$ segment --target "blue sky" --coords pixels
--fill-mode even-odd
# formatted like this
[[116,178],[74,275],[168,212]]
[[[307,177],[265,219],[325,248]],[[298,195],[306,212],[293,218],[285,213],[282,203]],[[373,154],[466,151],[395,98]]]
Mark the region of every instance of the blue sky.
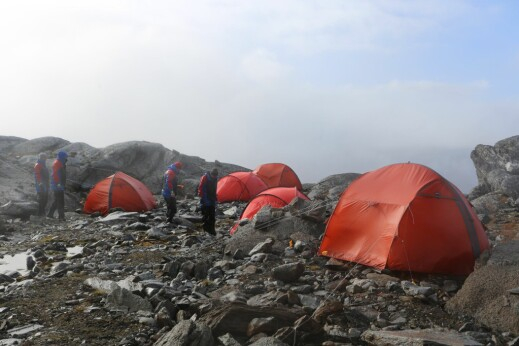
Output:
[[262,163],[283,162],[291,166],[304,182],[315,182],[332,174],[370,171],[391,163],[412,161],[430,166],[467,193],[478,182],[469,153],[479,144],[493,145],[499,140],[519,134],[519,31],[517,21],[519,5],[516,1],[353,1],[152,1],[22,1],[0,2],[0,94],[1,134],[31,139],[50,135],[99,147],[131,140],[153,141],[186,154],[253,168]]

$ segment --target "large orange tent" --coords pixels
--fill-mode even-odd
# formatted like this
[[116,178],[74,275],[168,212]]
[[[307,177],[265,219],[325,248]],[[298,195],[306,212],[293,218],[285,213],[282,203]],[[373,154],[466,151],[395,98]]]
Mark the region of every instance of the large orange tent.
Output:
[[489,242],[482,225],[470,204],[458,188],[434,171],[422,165],[408,163],[390,165],[362,175],[344,191],[329,220],[319,251],[321,255],[359,263],[380,269],[387,268],[392,270],[443,274],[466,275],[473,271],[475,260],[483,251],[489,249]]
[[[289,204],[297,197],[307,200],[310,200],[307,196],[294,187],[279,187],[277,188],[271,188],[260,193],[249,202],[241,214],[240,219],[252,219],[260,209],[267,205],[277,208],[281,208]],[[231,236],[236,230],[238,225],[234,225],[230,231]]]
[[86,213],[90,213],[99,212],[104,215],[108,213],[111,208],[121,208],[127,211],[132,211],[141,212],[150,210],[156,207],[156,201],[149,189],[140,181],[122,172],[116,172],[116,173],[102,180],[96,184],[88,194],[83,210]]
[[302,185],[296,173],[288,166],[282,163],[269,163],[260,165],[253,170],[253,173],[262,179],[269,188],[280,187],[295,187],[302,192]]
[[223,177],[218,181],[217,192],[218,202],[222,203],[234,201],[241,201],[248,202],[259,193],[267,189],[267,185],[257,176],[251,172],[234,172]]

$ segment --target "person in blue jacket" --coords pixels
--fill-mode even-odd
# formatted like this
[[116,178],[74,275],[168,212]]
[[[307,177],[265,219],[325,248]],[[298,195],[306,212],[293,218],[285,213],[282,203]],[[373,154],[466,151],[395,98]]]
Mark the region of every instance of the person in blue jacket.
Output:
[[46,166],[46,161],[47,157],[45,153],[40,153],[37,161],[34,167],[34,174],[36,190],[37,194],[38,206],[38,216],[45,216],[45,209],[48,201],[49,185],[49,172]]
[[52,166],[51,180],[50,183],[51,189],[54,194],[54,199],[47,216],[53,219],[56,208],[58,211],[58,216],[59,220],[64,221],[65,219],[64,208],[65,204],[64,200],[66,180],[66,165],[68,158],[68,154],[63,151],[59,151],[55,160]]
[[198,194],[200,198],[200,206],[203,217],[203,227],[204,231],[212,235],[216,235],[215,229],[217,198],[217,191],[218,171],[215,167],[211,172],[207,172],[201,177],[200,182],[198,188]]
[[172,223],[174,217],[177,211],[177,200],[176,200],[178,189],[178,175],[183,166],[182,162],[176,162],[170,165],[169,165],[163,177],[163,182],[162,195],[166,203],[167,207],[166,218],[167,216],[167,222]]

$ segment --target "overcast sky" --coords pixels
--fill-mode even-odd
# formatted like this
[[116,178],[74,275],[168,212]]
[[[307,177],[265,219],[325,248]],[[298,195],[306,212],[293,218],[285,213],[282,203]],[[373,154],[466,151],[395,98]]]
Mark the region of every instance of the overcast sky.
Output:
[[100,148],[133,139],[155,142],[182,153],[253,168],[262,163],[283,162],[292,167],[304,182],[316,182],[332,174],[370,171],[392,163],[411,161],[429,166],[466,192],[478,184],[470,154],[477,144],[493,145],[499,140],[519,134],[519,1],[394,1],[345,0],[177,1],[69,1],[0,1],[0,134],[31,139],[50,135]]

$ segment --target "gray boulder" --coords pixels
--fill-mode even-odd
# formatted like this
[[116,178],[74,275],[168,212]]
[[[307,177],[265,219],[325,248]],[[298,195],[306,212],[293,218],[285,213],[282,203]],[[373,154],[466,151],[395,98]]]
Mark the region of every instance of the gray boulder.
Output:
[[471,158],[474,163],[478,180],[478,186],[471,194],[471,199],[490,192],[499,192],[516,199],[519,197],[519,136],[515,136],[497,142],[495,146],[483,145],[479,145],[471,152]]
[[144,311],[153,311],[151,303],[147,300],[139,296],[134,294],[128,290],[120,287],[117,287],[111,292],[107,296],[106,301],[106,305],[118,308],[123,307],[128,309],[128,311],[133,312],[141,310]]
[[293,282],[297,280],[303,273],[305,269],[305,265],[300,262],[295,263],[290,263],[281,265],[273,268],[272,273],[272,277],[278,280],[285,282]]
[[323,179],[313,186],[310,191],[307,195],[310,199],[315,200],[315,199],[322,200],[333,200],[337,201],[342,193],[354,180],[358,178],[362,174],[354,173],[343,173],[329,176]]
[[215,344],[210,328],[203,324],[189,320],[183,320],[176,325],[171,331],[161,337],[153,346],[170,346],[174,345],[185,346],[211,346]]
[[471,201],[471,202],[477,214],[492,215],[499,211],[499,210],[503,205],[503,198],[502,193],[492,192],[476,198]]
[[266,227],[259,230],[255,228],[255,223],[249,223],[239,227],[233,235],[228,241],[225,248],[225,253],[234,253],[238,250],[248,253],[259,243],[263,242],[269,238],[274,239],[271,251],[276,254],[281,254],[288,245],[290,240],[295,240],[291,238],[296,232],[308,235],[308,238],[317,238],[324,232],[324,223],[320,223],[285,214],[283,217],[273,218],[273,221],[269,223],[269,227]]

